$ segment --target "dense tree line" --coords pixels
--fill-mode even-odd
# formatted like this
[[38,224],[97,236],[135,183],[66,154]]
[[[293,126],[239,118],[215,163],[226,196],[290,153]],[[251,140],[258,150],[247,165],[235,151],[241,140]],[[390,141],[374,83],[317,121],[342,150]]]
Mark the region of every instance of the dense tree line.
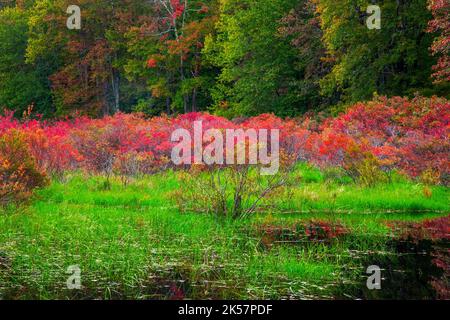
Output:
[[[370,99],[375,95],[448,95],[449,63],[449,0],[396,0],[374,1],[350,0],[63,0],[0,0],[0,107],[14,110],[18,116],[33,107],[33,111],[47,117],[64,116],[80,113],[95,116],[122,112],[139,111],[151,115],[207,110],[230,117],[254,115],[269,111],[282,116],[293,116],[308,111]],[[366,11],[368,4],[378,4],[381,10],[381,29],[368,29],[365,23],[369,15]],[[78,5],[81,9],[81,30],[69,30],[66,25],[68,5]]]

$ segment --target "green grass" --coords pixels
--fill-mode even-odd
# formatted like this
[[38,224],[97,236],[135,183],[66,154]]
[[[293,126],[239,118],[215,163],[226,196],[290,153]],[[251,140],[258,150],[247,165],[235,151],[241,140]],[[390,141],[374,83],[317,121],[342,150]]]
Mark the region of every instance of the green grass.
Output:
[[283,205],[285,210],[304,212],[328,211],[346,213],[364,212],[369,213],[379,212],[383,213],[399,211],[408,213],[415,212],[448,212],[450,200],[448,188],[443,186],[435,186],[431,188],[432,196],[428,198],[424,195],[424,186],[407,180],[394,174],[393,182],[388,184],[382,184],[372,187],[361,187],[352,183],[348,177],[342,176],[328,178],[326,174],[306,165],[301,165],[294,174],[298,176],[297,185],[291,200]]
[[[269,213],[260,213],[247,220],[232,221],[195,213],[183,214],[178,211],[170,192],[179,188],[176,172],[169,172],[139,179],[125,187],[113,178],[110,190],[103,190],[104,177],[85,177],[79,174],[69,175],[64,183],[54,181],[51,186],[38,192],[30,207],[0,213],[0,263],[0,298],[16,299],[117,298],[146,299],[171,297],[173,288],[179,288],[189,298],[330,298],[339,293],[341,282],[354,280],[361,271],[361,266],[349,253],[349,249],[368,250],[384,250],[384,243],[378,240],[390,233],[384,222],[390,220],[419,221],[448,214],[448,188],[432,187],[432,198],[426,198],[422,193],[423,186],[406,181],[372,188],[362,188],[346,183],[327,182],[320,172],[304,168],[300,175],[308,176],[299,183],[289,203],[279,202],[280,211],[273,210]],[[259,225],[269,222],[274,225],[287,225],[310,219],[337,220],[352,230],[352,236],[329,244],[279,245],[268,248],[261,246],[261,237],[253,231]],[[71,265],[79,265],[82,272],[82,290],[76,291],[66,289],[67,269]]]

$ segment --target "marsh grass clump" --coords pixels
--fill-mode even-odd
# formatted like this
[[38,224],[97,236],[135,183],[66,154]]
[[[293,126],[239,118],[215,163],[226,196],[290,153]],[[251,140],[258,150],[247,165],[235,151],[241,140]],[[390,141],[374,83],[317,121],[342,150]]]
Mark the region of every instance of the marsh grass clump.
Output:
[[348,149],[345,155],[343,167],[347,174],[349,176],[356,182],[362,186],[371,187],[375,186],[375,185],[388,182],[388,177],[386,173],[382,171],[382,164],[380,160],[375,156],[371,153],[366,151],[362,151],[361,148],[355,145],[348,148]]
[[441,181],[441,173],[438,171],[431,169],[433,168],[428,168],[428,169],[422,172],[419,178],[419,181],[425,185],[429,186],[434,185],[439,185]]
[[295,175],[291,175],[293,167],[292,161],[289,165],[282,168],[277,174],[266,176],[260,174],[258,167],[249,165],[234,165],[221,167],[211,166],[192,166],[190,170],[180,172],[180,189],[174,193],[178,206],[182,212],[198,212],[212,214],[221,217],[227,217],[233,219],[244,218],[249,216],[262,208],[268,209],[274,206],[274,199],[290,194],[285,190],[291,186],[295,180]]

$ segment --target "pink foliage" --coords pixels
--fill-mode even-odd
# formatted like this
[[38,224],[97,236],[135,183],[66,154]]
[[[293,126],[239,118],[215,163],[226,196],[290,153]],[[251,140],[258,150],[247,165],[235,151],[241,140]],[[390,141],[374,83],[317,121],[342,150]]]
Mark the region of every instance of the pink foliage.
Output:
[[381,160],[387,170],[400,169],[414,178],[426,170],[432,169],[443,177],[448,176],[450,171],[448,157],[450,149],[449,137],[450,119],[450,102],[440,98],[415,98],[411,100],[399,97],[388,99],[383,97],[367,103],[358,103],[336,118],[325,119],[318,127],[310,118],[296,119],[282,119],[270,114],[264,114],[248,119],[232,121],[205,113],[191,113],[173,117],[163,116],[147,119],[139,114],[118,114],[100,119],[93,119],[82,117],[52,122],[33,120],[17,121],[11,112],[5,112],[4,116],[0,116],[0,134],[7,134],[10,129],[22,130],[28,138],[31,152],[43,169],[52,174],[59,174],[66,170],[81,169],[110,172],[115,160],[123,155],[136,154],[148,160],[156,168],[169,159],[175,143],[171,142],[171,136],[174,130],[181,128],[186,129],[192,133],[194,121],[202,121],[203,129],[280,129],[280,148],[286,153],[294,156],[297,161],[305,161],[321,167],[342,166],[345,156],[350,148],[356,147],[363,152],[370,152]]

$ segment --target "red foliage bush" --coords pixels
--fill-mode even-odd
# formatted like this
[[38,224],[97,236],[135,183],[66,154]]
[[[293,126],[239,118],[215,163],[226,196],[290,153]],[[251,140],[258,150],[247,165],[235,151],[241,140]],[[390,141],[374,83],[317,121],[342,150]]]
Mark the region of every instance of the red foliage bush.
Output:
[[0,205],[4,206],[13,202],[22,202],[26,200],[31,196],[33,189],[44,186],[48,183],[46,176],[42,171],[40,171],[35,160],[30,154],[26,141],[25,135],[19,131],[12,129],[0,135]]
[[450,102],[442,98],[429,98],[417,97],[411,100],[399,97],[387,98],[381,97],[366,103],[358,103],[336,118],[325,119],[319,126],[308,117],[301,119],[281,119],[273,115],[266,114],[243,120],[230,121],[224,118],[202,113],[193,113],[172,117],[163,116],[146,119],[140,114],[119,114],[101,119],[78,118],[50,123],[45,121],[31,120],[17,121],[10,112],[0,117],[0,135],[13,128],[22,132],[27,138],[32,154],[41,168],[50,174],[60,174],[65,171],[80,168],[96,172],[110,173],[118,159],[130,153],[146,159],[142,165],[143,170],[148,173],[168,166],[172,148],[171,135],[175,129],[183,128],[193,132],[193,121],[202,121],[204,130],[211,128],[222,129],[231,128],[280,129],[280,150],[297,161],[305,161],[323,168],[328,167],[344,166],[346,158],[356,149],[365,154],[372,154],[378,161],[380,170],[386,172],[396,169],[406,173],[415,178],[430,170],[438,174],[442,183],[447,183],[450,171],[448,157],[450,149],[449,135],[450,121]]
[[413,177],[417,177],[426,170],[431,169],[441,174],[442,182],[447,183],[446,178],[450,171],[448,156],[450,149],[449,135],[450,123],[450,102],[442,98],[429,98],[417,97],[411,100],[404,98],[396,97],[389,99],[381,97],[366,104],[359,103],[337,118],[326,121],[324,125],[324,130],[328,129],[335,134],[343,134],[351,138],[360,145],[362,150],[367,150],[384,161],[388,169],[399,168]]
[[71,144],[66,135],[55,132],[56,127],[50,127],[44,129],[40,128],[36,130],[28,131],[27,138],[31,153],[37,161],[39,167],[50,175],[60,177],[62,176],[65,170],[74,169],[81,158],[77,149]]

